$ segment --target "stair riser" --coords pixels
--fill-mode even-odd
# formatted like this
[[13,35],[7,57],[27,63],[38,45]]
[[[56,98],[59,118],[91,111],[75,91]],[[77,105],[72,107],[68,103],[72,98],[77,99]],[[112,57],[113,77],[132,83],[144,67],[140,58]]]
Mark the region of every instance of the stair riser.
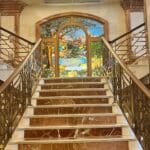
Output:
[[61,108],[34,108],[34,115],[41,115],[56,114],[85,114],[90,113],[88,114],[93,113],[112,113],[112,108],[111,106],[109,107],[73,107],[67,108],[63,107]]
[[116,116],[102,116],[98,117],[57,117],[41,118],[31,118],[30,121],[30,125],[33,126],[37,126],[42,125],[40,126],[53,125],[87,125],[98,124],[96,125],[101,124],[115,124],[116,122]]
[[58,79],[51,79],[47,80],[49,79],[45,80],[44,79],[44,83],[57,83],[70,82],[101,82],[101,79],[99,78],[65,78],[67,79],[63,78],[64,79],[60,78],[56,78]]
[[60,104],[58,105],[63,104],[108,104],[109,100],[108,98],[104,98],[100,99],[101,98],[95,99],[97,98],[93,99],[87,99],[89,98],[85,99],[86,98],[82,99],[84,98],[76,99],[78,98],[64,99],[48,99],[44,98],[46,99],[37,99],[37,105],[53,105]]
[[42,84],[41,89],[71,89],[86,88],[104,88],[104,84],[73,84],[67,85],[69,84],[62,84],[64,85],[61,84],[59,85],[43,85]]
[[50,91],[44,92],[45,91],[39,93],[39,95],[43,97],[54,96],[75,96],[90,95],[106,95],[106,91]]
[[116,127],[114,128],[93,128],[77,129],[60,129],[42,130],[25,130],[24,136],[26,140],[33,139],[46,139],[51,138],[49,139],[66,138],[77,138],[95,137],[99,137],[99,136],[103,137],[107,137],[107,138],[111,136],[111,138],[116,136],[117,137],[122,135],[122,128],[120,127]]
[[126,141],[118,141],[120,142],[116,141],[118,142],[103,142],[97,143],[99,142],[87,143],[65,143],[59,144],[61,143],[53,144],[21,144],[20,143],[19,148],[18,150],[31,150],[35,149],[40,150],[110,150],[108,149],[113,150],[129,150],[128,146],[128,142]]

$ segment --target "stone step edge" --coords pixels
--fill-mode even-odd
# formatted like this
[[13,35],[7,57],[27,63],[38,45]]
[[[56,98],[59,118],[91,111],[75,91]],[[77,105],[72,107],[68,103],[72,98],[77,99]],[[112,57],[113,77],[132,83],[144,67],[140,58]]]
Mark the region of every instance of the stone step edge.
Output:
[[60,143],[83,143],[88,142],[86,143],[97,142],[106,142],[125,141],[129,142],[130,141],[136,141],[136,139],[132,137],[128,136],[126,137],[119,137],[119,138],[117,137],[113,138],[111,137],[107,138],[109,137],[105,138],[107,137],[104,138],[100,137],[102,138],[95,137],[97,138],[74,138],[70,139],[72,138],[68,139],[52,139],[54,140],[47,139],[33,140],[21,141],[20,139],[16,140],[18,139],[12,140],[8,143],[11,144],[50,144],[57,143],[55,144]]
[[50,86],[53,85],[51,86],[56,85],[94,85],[92,84],[98,85],[105,84],[108,82],[99,81],[101,82],[68,82],[64,83],[66,82],[56,83],[40,83],[37,85],[42,86]]
[[113,104],[63,104],[59,105],[61,104],[55,105],[39,105],[33,106],[35,105],[29,106],[27,107],[29,108],[34,108],[32,109],[37,108],[67,108],[74,107],[72,108],[79,107],[108,107],[119,106],[115,103]]
[[105,76],[95,77],[90,77],[86,76],[88,77],[57,77],[47,78],[43,78],[43,77],[39,79],[46,80],[52,80],[65,79],[69,79],[67,80],[74,79],[100,79],[104,77]]
[[60,92],[65,91],[63,92],[73,91],[78,92],[76,91],[83,92],[90,91],[88,92],[97,91],[107,91],[110,89],[102,88],[74,88],[70,89],[48,89],[36,90],[36,92]]
[[91,114],[92,113],[88,114],[64,114],[50,115],[32,115],[28,116],[28,115],[22,117],[27,118],[40,118],[55,117],[93,117],[108,116],[122,116],[121,112],[120,114],[118,113],[95,113]]
[[113,98],[113,96],[101,95],[96,96],[98,95],[83,95],[81,96],[50,96],[44,97],[40,96],[34,97],[33,95],[32,99],[67,99],[65,98],[70,99],[74,99],[72,98],[81,99],[79,98],[85,99],[83,98],[87,99],[85,98],[89,99],[100,98]]
[[68,125],[64,126],[62,125],[58,126],[60,125],[50,126],[33,126],[25,127],[21,126],[16,129],[19,130],[42,130],[51,129],[49,130],[54,129],[83,129],[88,128],[86,129],[97,128],[115,128],[119,127],[123,128],[121,127],[128,127],[126,128],[130,127],[126,124],[112,124],[106,125],[108,124],[104,125],[105,124],[101,125],[74,125],[70,126]]

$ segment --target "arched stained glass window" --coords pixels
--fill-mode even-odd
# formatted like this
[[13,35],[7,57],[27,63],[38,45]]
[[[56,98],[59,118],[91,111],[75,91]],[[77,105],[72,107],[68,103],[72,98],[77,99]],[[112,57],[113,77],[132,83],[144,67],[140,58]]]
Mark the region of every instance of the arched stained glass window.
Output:
[[41,30],[41,36],[46,42],[46,46],[44,49],[45,58],[48,58],[48,61],[44,61],[46,62],[45,66],[49,68],[51,73],[51,76],[70,77],[74,77],[89,76],[87,75],[94,76],[98,76],[100,73],[100,68],[102,65],[103,61],[101,49],[101,45],[100,38],[104,33],[104,25],[101,23],[97,21],[90,18],[78,16],[68,16],[64,17],[61,17],[50,20],[41,25],[40,32]]

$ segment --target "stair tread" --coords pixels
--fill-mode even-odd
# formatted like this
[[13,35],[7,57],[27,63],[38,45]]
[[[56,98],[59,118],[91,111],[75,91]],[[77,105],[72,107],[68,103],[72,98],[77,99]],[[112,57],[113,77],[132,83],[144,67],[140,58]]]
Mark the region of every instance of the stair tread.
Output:
[[68,85],[77,85],[77,84],[81,85],[94,84],[98,85],[97,84],[99,85],[100,84],[104,84],[107,82],[105,82],[99,81],[101,82],[68,82],[64,83],[66,82],[60,83],[39,83],[40,86],[44,86],[53,85],[65,85],[63,84]]
[[124,127],[128,127],[128,125],[126,124],[108,124],[110,125],[106,124],[107,125],[101,124],[99,125],[95,124],[95,125],[93,124],[91,125],[62,125],[48,126],[33,126],[25,127],[21,126],[23,127],[18,127],[17,131],[18,130],[25,130],[25,129],[29,130],[33,130],[33,129],[37,130],[41,130],[45,129],[43,130],[50,129],[71,129],[86,128],[109,128]]
[[103,78],[103,76],[99,77],[90,77],[86,76],[88,77],[56,77],[46,78],[42,78],[40,79],[47,80],[53,80],[62,79],[66,79],[70,80],[71,79],[99,79]]
[[125,141],[136,140],[136,139],[130,136],[124,136],[120,137],[104,137],[106,138],[102,137],[90,137],[84,138],[86,137],[82,138],[81,137],[79,138],[64,138],[58,139],[60,138],[50,139],[44,139],[30,140],[18,139],[14,139],[10,141],[10,145],[11,143],[13,144],[17,143],[18,144],[40,144],[38,143],[42,144],[55,143],[75,143],[90,142],[106,142],[121,141]]
[[90,113],[89,114],[85,113],[87,114],[64,114],[50,115],[33,115],[27,116],[29,115],[23,117],[26,118],[38,118],[53,117],[87,117],[94,116],[92,117],[103,116],[114,116],[123,115],[120,113],[92,113],[94,114]]
[[29,108],[58,108],[62,107],[60,108],[69,107],[106,107],[119,106],[116,104],[60,104],[56,105],[39,105],[33,106],[35,105],[29,106],[27,107]]
[[60,91],[58,92],[63,91],[105,91],[110,89],[104,88],[81,88],[75,89],[77,88],[73,88],[71,89],[48,89],[36,90],[36,92],[48,92],[57,91],[55,92]]
[[75,96],[68,96],[64,95],[66,96],[46,96],[48,97],[44,96],[46,97],[40,96],[36,97],[32,97],[32,99],[66,99],[64,98],[70,99],[71,97],[71,99],[75,98],[80,99],[81,98],[85,98],[86,100],[86,98],[90,99],[91,97],[91,99],[98,98],[111,98],[114,96],[100,95],[91,95],[87,96],[89,95],[85,96],[87,95]]

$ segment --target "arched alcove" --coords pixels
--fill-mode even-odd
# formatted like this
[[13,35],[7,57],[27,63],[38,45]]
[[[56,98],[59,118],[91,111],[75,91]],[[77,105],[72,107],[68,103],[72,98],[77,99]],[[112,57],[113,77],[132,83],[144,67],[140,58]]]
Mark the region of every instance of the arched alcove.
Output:
[[[99,72],[99,69],[103,62],[101,54],[101,46],[100,37],[104,35],[108,39],[108,22],[102,18],[92,15],[83,13],[72,12],[68,13],[60,14],[45,18],[36,23],[37,29],[36,34],[38,39],[40,36],[43,40],[42,48],[44,53],[45,67],[49,68],[52,76],[65,77],[65,76],[69,77],[92,76],[97,76]],[[66,34],[66,36],[62,36],[62,34]]]

